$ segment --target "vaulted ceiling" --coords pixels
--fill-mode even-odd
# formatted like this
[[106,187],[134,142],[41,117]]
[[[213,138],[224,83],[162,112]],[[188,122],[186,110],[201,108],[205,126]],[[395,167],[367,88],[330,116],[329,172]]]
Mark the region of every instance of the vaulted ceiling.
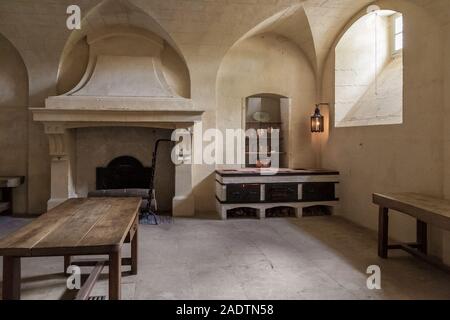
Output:
[[82,22],[82,26],[81,30],[75,30],[71,35],[66,46],[66,50],[69,51],[76,42],[86,35],[93,31],[97,31],[111,26],[120,25],[126,27],[135,27],[148,30],[156,34],[167,41],[173,47],[179,50],[170,36],[153,17],[134,5],[129,0],[106,0],[92,8],[84,18]]
[[[51,59],[59,61],[63,49],[69,47],[87,32],[95,28],[115,24],[127,24],[151,30],[165,39],[186,58],[188,65],[190,60],[199,61],[215,61],[218,65],[225,54],[233,45],[247,36],[260,32],[275,32],[290,39],[301,47],[319,74],[326,57],[334,41],[348,21],[372,1],[368,0],[190,0],[44,0],[37,1],[28,0],[0,0],[0,32],[10,40],[23,55],[27,65],[31,61],[39,67],[38,59],[43,64],[48,64]],[[424,7],[442,24],[450,22],[449,4],[447,0],[394,0]],[[69,32],[65,27],[67,6],[75,3],[80,5],[84,19],[82,31]],[[393,0],[380,0],[386,2]]]

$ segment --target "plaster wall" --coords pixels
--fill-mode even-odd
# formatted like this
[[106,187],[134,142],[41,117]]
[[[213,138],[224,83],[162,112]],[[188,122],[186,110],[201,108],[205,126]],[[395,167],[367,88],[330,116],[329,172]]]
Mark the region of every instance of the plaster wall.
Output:
[[57,90],[59,96],[70,91],[79,83],[83,76],[85,72],[88,65],[89,57],[89,46],[85,37],[75,44],[73,48],[62,60],[59,67],[58,73],[58,77]]
[[393,57],[392,42],[393,31],[391,27],[392,19],[388,14],[393,14],[383,11],[376,13],[367,14],[355,22],[345,33],[339,41],[335,51],[336,62],[335,85],[335,120],[336,126],[342,127],[387,124],[397,124],[402,122],[403,82],[403,67],[401,53],[397,57]]
[[290,166],[294,168],[315,167],[315,159],[311,141],[309,118],[313,110],[315,102],[315,81],[314,72],[307,58],[298,46],[284,37],[273,34],[263,34],[246,39],[233,47],[224,59],[218,76],[217,93],[217,128],[222,131],[226,129],[237,129],[242,128],[243,121],[242,117],[245,98],[258,94],[277,94],[291,99],[289,142],[291,142],[289,149]]
[[[380,3],[384,9],[391,9],[403,13],[405,27],[404,70],[403,124],[396,125],[336,128],[334,121],[335,109],[331,108],[329,116],[330,122],[329,132],[322,135],[322,166],[340,170],[342,179],[341,187],[342,215],[359,224],[373,229],[377,228],[377,208],[372,203],[371,196],[373,192],[392,192],[409,191],[442,196],[444,160],[443,138],[442,134],[443,126],[442,115],[443,111],[442,38],[441,31],[435,21],[422,10],[403,1],[386,1]],[[393,214],[390,232],[392,237],[404,241],[415,240],[415,221],[405,216]],[[334,69],[335,65],[333,48],[327,60],[324,77],[323,101],[330,101],[334,106]],[[431,252],[438,256],[442,255],[442,246],[441,231],[433,230],[431,237]]]
[[[448,17],[447,22],[443,28],[443,39],[444,49],[443,53],[444,69],[444,107],[445,111],[444,124],[444,130],[443,134],[444,138],[443,144],[444,150],[444,196],[448,199],[450,199],[450,61],[449,57],[450,49],[450,17]],[[446,264],[450,265],[450,232],[445,232],[443,242],[443,256]]]
[[371,84],[361,98],[356,102],[352,108],[339,123],[339,126],[357,126],[380,125],[401,124],[403,120],[403,57],[400,55],[391,59],[379,74],[376,81]]
[[[27,176],[28,141],[27,137],[28,129],[28,113],[27,109],[28,101],[28,77],[26,68],[22,59],[17,51],[8,40],[0,36],[0,145],[0,176]],[[12,191],[15,199],[13,211],[19,214],[23,214],[27,212],[27,183]]]

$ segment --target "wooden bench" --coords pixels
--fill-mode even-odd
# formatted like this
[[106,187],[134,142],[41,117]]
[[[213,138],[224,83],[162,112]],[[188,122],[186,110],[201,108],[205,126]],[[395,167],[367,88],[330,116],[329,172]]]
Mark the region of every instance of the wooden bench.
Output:
[[[3,256],[3,300],[20,300],[21,262],[21,258],[56,256],[64,256],[64,273],[70,264],[80,266],[95,266],[94,270],[85,285],[79,293],[78,298],[87,298],[104,266],[109,265],[109,299],[118,301],[121,297],[121,268],[122,264],[131,265],[131,274],[137,274],[139,208],[142,200],[138,198],[90,198],[86,199],[70,199],[35,220],[29,224],[0,241],[0,256]],[[107,255],[109,259],[105,261],[97,260],[71,261],[71,256],[91,256],[93,255]],[[131,259],[122,259],[121,254],[122,245],[126,242],[131,242]]]
[[[379,205],[379,231],[378,254],[381,258],[388,259],[388,250],[400,249],[448,271],[450,268],[446,266],[439,261],[427,255],[428,247],[428,224],[433,225],[439,228],[450,231],[450,201],[425,195],[413,193],[394,193],[390,194],[373,194],[373,203]],[[389,244],[389,210],[391,209],[408,215],[417,219],[417,242],[409,244]]]

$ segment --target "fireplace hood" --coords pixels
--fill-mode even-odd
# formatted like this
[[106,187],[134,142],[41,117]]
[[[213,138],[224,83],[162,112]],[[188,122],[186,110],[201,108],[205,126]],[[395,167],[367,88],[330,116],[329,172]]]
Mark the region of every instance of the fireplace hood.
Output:
[[50,122],[99,122],[126,123],[130,122],[191,123],[201,121],[201,116],[204,111],[194,107],[192,100],[180,96],[174,92],[166,80],[161,59],[161,54],[164,48],[164,43],[162,39],[143,30],[136,29],[131,32],[120,29],[108,28],[108,30],[88,35],[87,40],[89,47],[89,61],[84,75],[78,85],[73,90],[63,95],[46,98],[45,108],[36,108],[32,109],[35,121]]

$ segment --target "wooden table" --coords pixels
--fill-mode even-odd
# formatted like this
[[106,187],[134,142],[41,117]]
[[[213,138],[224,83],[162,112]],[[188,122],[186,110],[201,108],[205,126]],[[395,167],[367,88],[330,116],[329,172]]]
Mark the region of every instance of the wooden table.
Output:
[[[432,225],[445,230],[450,231],[450,201],[445,199],[438,198],[426,195],[414,193],[392,193],[388,194],[373,194],[373,203],[379,205],[379,234],[378,253],[381,258],[388,258],[388,250],[400,249],[435,265],[449,272],[450,268],[444,265],[440,262],[427,255],[428,239],[428,224]],[[389,244],[389,209],[409,215],[417,219],[417,242],[410,244]]]
[[13,214],[13,194],[12,189],[21,186],[25,181],[25,177],[21,176],[17,177],[0,177],[0,188],[1,194],[0,209],[0,213],[5,212],[8,214]]
[[[64,256],[65,273],[69,264],[78,265],[75,261],[71,262],[71,256],[96,255],[107,255],[109,267],[109,298],[118,301],[121,297],[121,267],[123,263],[121,256],[121,248],[126,241],[131,242],[131,259],[124,259],[125,264],[130,264],[132,274],[137,274],[139,208],[142,200],[138,198],[89,198],[87,199],[71,199],[56,207],[19,230],[0,241],[0,256],[3,256],[3,300],[20,300],[21,262],[22,257]],[[97,264],[98,261],[84,261],[82,265]],[[88,286],[93,287],[91,282]]]

